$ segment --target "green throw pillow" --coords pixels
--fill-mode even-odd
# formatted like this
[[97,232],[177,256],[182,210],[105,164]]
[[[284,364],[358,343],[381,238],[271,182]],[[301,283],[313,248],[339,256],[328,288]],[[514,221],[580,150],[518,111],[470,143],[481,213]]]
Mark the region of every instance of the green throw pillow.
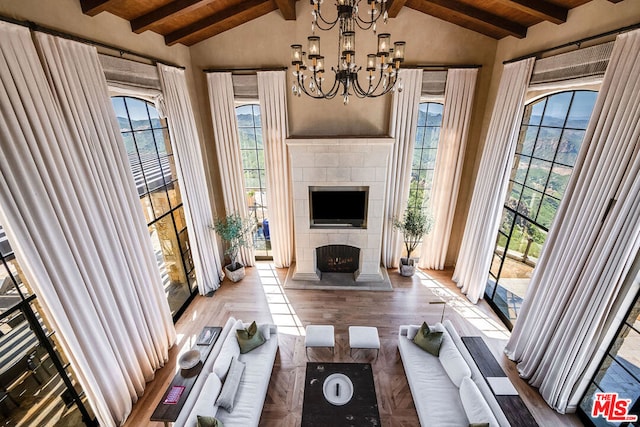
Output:
[[263,335],[259,330],[257,326],[255,321],[246,329],[240,330],[240,329],[236,331],[237,338],[240,349],[240,353],[244,354],[258,347],[266,342],[266,340]]
[[224,427],[222,422],[214,417],[208,416],[202,416],[198,415],[197,418],[197,427]]
[[421,348],[434,356],[438,357],[440,348],[443,338],[443,333],[441,332],[431,331],[425,321],[422,325],[414,337],[413,342]]

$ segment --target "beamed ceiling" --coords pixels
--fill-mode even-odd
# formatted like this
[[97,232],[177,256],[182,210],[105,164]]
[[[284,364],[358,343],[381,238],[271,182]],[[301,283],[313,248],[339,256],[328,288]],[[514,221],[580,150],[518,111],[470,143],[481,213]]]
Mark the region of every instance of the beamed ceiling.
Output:
[[[91,16],[104,12],[108,12],[129,21],[133,32],[140,33],[148,30],[163,35],[168,46],[179,43],[189,46],[279,9],[284,20],[296,20],[296,0],[80,0],[83,12]],[[389,0],[389,16],[394,19],[403,8],[409,8],[469,29],[496,39],[500,39],[509,35],[519,38],[525,38],[528,27],[544,21],[560,24],[566,21],[569,10],[591,0]],[[622,0],[608,0],[615,3]]]

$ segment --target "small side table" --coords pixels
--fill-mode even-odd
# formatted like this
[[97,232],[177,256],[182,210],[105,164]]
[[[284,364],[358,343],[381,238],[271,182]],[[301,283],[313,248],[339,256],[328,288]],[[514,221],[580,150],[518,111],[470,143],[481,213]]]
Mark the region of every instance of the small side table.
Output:
[[380,346],[380,342],[377,327],[361,326],[349,326],[349,334],[350,356],[352,356],[353,349],[377,349],[376,358],[378,358]]

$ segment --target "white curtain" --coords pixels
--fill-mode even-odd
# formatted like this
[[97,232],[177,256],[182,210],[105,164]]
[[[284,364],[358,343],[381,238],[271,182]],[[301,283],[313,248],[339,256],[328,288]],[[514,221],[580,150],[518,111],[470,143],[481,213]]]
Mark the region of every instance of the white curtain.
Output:
[[506,195],[508,180],[512,167],[520,123],[524,108],[524,99],[534,62],[533,57],[521,61],[505,65],[502,75],[485,143],[459,253],[453,279],[471,302],[476,303],[484,294],[503,205]]
[[36,34],[44,64],[40,61],[28,29],[0,22],[0,158],[0,221],[5,228],[26,277],[36,293],[46,315],[57,332],[57,337],[101,425],[110,426],[122,423],[130,412],[133,403],[143,392],[145,385],[168,358],[168,348],[175,342],[175,330],[119,131],[95,48],[42,34]]
[[437,153],[430,205],[434,220],[433,228],[429,234],[424,237],[422,247],[419,267],[440,270],[444,267],[455,210],[463,165],[478,70],[474,69],[449,69],[447,74],[443,115]]
[[393,93],[392,108],[389,128],[390,136],[394,138],[393,150],[388,162],[386,186],[385,214],[383,228],[382,251],[382,260],[385,267],[390,268],[397,267],[401,254],[402,234],[393,228],[393,219],[402,217],[406,208],[409,192],[411,170],[422,83],[422,70],[416,69],[401,69],[398,73],[404,87],[402,91],[396,89]]
[[275,267],[289,267],[291,263],[293,254],[293,220],[290,173],[286,144],[288,129],[286,94],[286,76],[285,71],[268,71],[257,73],[262,129],[262,134],[265,151],[265,163],[267,183],[267,195],[270,236]]
[[213,232],[210,228],[213,222],[212,206],[207,185],[204,162],[185,76],[185,70],[158,63],[158,68],[164,96],[166,113],[169,121],[169,126],[178,175],[182,184],[183,200],[186,221],[189,232],[189,240],[200,294],[204,295],[218,288],[223,274],[218,248]]
[[[627,298],[626,279],[640,246],[640,29],[617,37],[609,64],[575,168],[532,278],[519,316],[505,351],[511,359],[517,361],[519,373],[537,388],[549,405],[561,412],[574,410],[585,388],[576,387],[607,332],[618,325],[611,324],[618,308],[626,311],[631,298]],[[627,299],[627,307],[621,307],[620,301]]]
[[[243,217],[247,217],[249,213],[247,204],[240,148],[237,120],[235,112],[233,87],[231,73],[207,73],[207,79],[213,129],[222,185],[225,210],[228,215],[236,213]],[[248,249],[244,248],[239,253],[240,262],[247,266],[254,266],[254,252],[252,248]]]

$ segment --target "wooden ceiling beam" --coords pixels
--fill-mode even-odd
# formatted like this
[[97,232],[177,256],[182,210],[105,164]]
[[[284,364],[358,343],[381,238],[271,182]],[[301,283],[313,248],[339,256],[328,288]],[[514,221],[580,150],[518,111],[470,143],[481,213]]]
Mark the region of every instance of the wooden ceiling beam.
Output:
[[118,0],[81,0],[80,2],[83,13],[89,16],[94,16],[106,10]]
[[283,16],[285,20],[296,20],[296,13],[295,4],[297,0],[274,0],[277,6]]
[[467,20],[492,28],[501,33],[505,33],[513,36],[517,38],[522,38],[526,37],[527,27],[507,19],[481,9],[479,9],[457,0],[421,0],[421,2],[443,9],[455,16],[459,16]]
[[390,18],[396,18],[401,9],[405,6],[406,2],[406,0],[391,0],[390,6],[389,4],[388,7],[388,14]]
[[556,24],[561,24],[567,21],[568,9],[564,7],[551,3],[545,0],[499,0],[503,4],[543,20],[552,22]]
[[170,33],[165,36],[165,43],[170,46],[179,43],[190,45],[222,32],[275,10],[276,6],[271,0],[246,0],[234,6],[209,16]]
[[185,14],[212,3],[213,0],[175,0],[167,4],[146,14],[132,20],[131,21],[131,27],[133,32],[139,34],[147,30],[150,30],[157,26],[162,24],[171,19]]

